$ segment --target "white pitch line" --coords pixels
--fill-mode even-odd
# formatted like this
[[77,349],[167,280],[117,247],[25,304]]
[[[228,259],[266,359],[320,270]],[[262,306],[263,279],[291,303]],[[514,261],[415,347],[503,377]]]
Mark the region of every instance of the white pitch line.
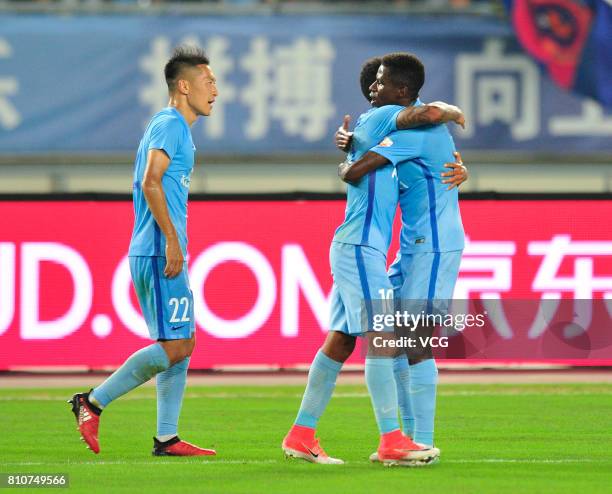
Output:
[[0,462],[0,466],[61,466],[84,465],[161,465],[176,465],[180,464],[199,465],[230,464],[234,465],[245,464],[249,464],[258,465],[279,463],[279,460],[269,459],[271,460],[213,460],[199,461],[179,459],[175,461],[160,460],[138,461],[115,460],[105,461],[107,460],[93,461],[77,461],[55,462]]
[[[87,465],[96,466],[119,465],[177,465],[181,464],[196,465],[213,465],[217,464],[226,465],[259,465],[276,464],[287,461],[274,459],[264,460],[208,460],[204,461],[182,460],[177,459],[177,461],[157,460],[144,461],[140,460],[136,461],[117,460],[83,461],[49,462],[0,462],[0,466],[10,466],[14,467],[23,466],[58,466]],[[583,458],[569,459],[523,459],[501,458],[482,458],[478,459],[442,459],[439,465],[450,464],[477,464],[481,463],[496,464],[560,464],[583,463],[611,463],[612,459],[587,459]],[[349,462],[346,464],[355,463],[360,463],[362,462]],[[363,463],[369,463],[365,458]]]
[[574,463],[601,463],[612,462],[612,459],[609,460],[605,459],[586,459],[582,458],[578,459],[515,459],[493,458],[484,458],[482,459],[467,459],[447,460],[441,459],[441,463],[473,464],[482,463],[508,463],[531,464],[551,464]]
[[[504,396],[536,396],[541,397],[542,395],[553,396],[593,396],[612,395],[612,390],[588,391],[582,391],[578,390],[572,391],[533,391],[509,390],[507,391],[442,391],[438,392],[438,397],[475,396],[487,397]],[[302,398],[303,394],[256,394],[224,393],[186,393],[185,398],[226,399],[243,399],[247,398],[260,399],[276,399],[280,398],[295,399]],[[56,396],[42,395],[9,395],[7,396],[0,396],[0,402],[5,401],[59,401],[66,400],[69,398]],[[335,393],[332,397],[341,399],[368,398],[370,394],[363,392],[354,392],[352,393]],[[121,401],[152,400],[156,399],[155,395],[147,396],[128,396],[121,397]]]

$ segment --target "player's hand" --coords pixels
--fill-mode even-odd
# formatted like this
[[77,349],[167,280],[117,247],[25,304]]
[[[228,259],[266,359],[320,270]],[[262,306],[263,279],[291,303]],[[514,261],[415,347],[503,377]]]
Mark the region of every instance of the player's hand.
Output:
[[458,114],[455,118],[454,121],[456,124],[461,126],[463,130],[464,128],[465,130],[465,117],[463,113],[460,109],[457,109],[459,113]]
[[445,172],[440,175],[443,177],[449,177],[442,180],[442,184],[450,184],[446,190],[450,190],[458,186],[464,182],[469,178],[467,167],[463,164],[461,156],[459,152],[453,152],[456,159],[455,163],[447,163],[443,166],[446,168],[450,168],[453,170]]
[[451,105],[442,101],[436,101],[431,103],[426,106],[434,106],[441,109],[443,112],[443,122],[452,121],[458,125],[465,129],[465,116],[460,108],[454,105]]
[[177,239],[167,240],[165,251],[166,257],[166,265],[164,271],[164,275],[168,278],[174,278],[183,270],[184,259],[180,245]]
[[349,150],[353,134],[353,132],[349,132],[350,115],[345,115],[344,118],[343,123],[338,129],[335,134],[335,142],[337,147],[341,150],[346,152]]
[[345,161],[339,164],[338,169],[338,175],[341,179],[342,180],[348,183],[346,179],[346,173],[347,173],[350,166],[349,162],[345,160]]

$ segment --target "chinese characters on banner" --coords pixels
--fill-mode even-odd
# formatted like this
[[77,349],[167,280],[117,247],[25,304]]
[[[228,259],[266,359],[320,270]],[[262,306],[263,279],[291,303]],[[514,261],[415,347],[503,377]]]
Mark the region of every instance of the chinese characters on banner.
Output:
[[[16,128],[21,122],[21,116],[9,98],[17,93],[19,89],[18,81],[15,77],[3,75],[0,71],[0,126],[7,131]],[[12,57],[12,46],[4,39],[0,37],[0,60]]]
[[[12,16],[9,29],[0,38],[0,152],[85,151],[133,151],[149,118],[167,104],[168,98],[163,69],[175,46],[184,43],[205,47],[218,81],[219,93],[212,116],[193,126],[195,145],[212,153],[334,152],[330,138],[346,113],[356,118],[369,107],[358,87],[360,65],[368,58],[411,46],[426,65],[427,81],[420,95],[424,101],[443,100],[457,104],[465,110],[468,122],[465,132],[452,128],[458,146],[465,149],[595,152],[612,150],[612,113],[591,99],[570,95],[554,85],[519,47],[508,25],[497,19],[478,19],[460,27],[452,18],[422,19],[408,31],[402,18],[335,17],[333,24],[324,16],[307,23],[295,17],[282,17],[282,21],[257,23],[241,18],[224,19],[148,18],[118,17],[116,27],[92,17],[45,21],[43,38],[40,18]],[[64,74],[75,67],[87,67],[68,80]],[[429,36],[432,29],[445,33],[440,39]],[[45,56],[38,49],[44,42]],[[91,30],[97,36],[83,36]],[[44,65],[49,58],[57,63]]]
[[[284,44],[274,47],[266,37],[260,36],[251,39],[248,51],[238,58],[229,50],[231,41],[228,37],[216,36],[208,38],[204,44],[197,37],[187,36],[181,43],[204,47],[211,61],[221,95],[215,103],[214,118],[206,119],[203,127],[205,136],[217,140],[234,127],[240,127],[248,140],[260,140],[268,135],[271,121],[278,121],[284,133],[289,136],[296,136],[308,142],[317,141],[327,137],[332,124],[329,120],[336,114],[332,98],[332,65],[335,55],[335,51],[329,39],[321,37],[313,39],[303,37],[297,38],[290,44]],[[139,100],[148,106],[150,114],[154,113],[167,104],[168,95],[163,74],[164,65],[171,55],[173,46],[168,38],[160,36],[151,42],[151,52],[141,59],[140,66],[150,77],[150,84],[142,88]],[[245,117],[238,122],[228,121],[225,109],[228,104],[240,104],[245,110]],[[230,80],[231,73],[238,69],[248,75],[244,86],[239,89]]]
[[461,54],[456,58],[457,96],[457,104],[465,111],[467,120],[473,123],[457,136],[462,139],[474,137],[482,127],[498,122],[506,124],[514,140],[521,141],[537,138],[541,133],[543,124],[549,135],[556,137],[571,136],[612,136],[612,116],[606,116],[601,105],[592,100],[584,99],[580,113],[573,115],[552,115],[543,123],[541,114],[540,73],[536,65],[526,56],[519,54],[504,54],[502,39],[486,39],[482,54]]

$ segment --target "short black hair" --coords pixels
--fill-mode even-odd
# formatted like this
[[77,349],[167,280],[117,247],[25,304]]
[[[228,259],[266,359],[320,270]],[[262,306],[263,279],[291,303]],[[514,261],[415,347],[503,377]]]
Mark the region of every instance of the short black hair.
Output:
[[166,81],[169,91],[173,91],[181,73],[187,67],[194,67],[198,65],[209,65],[209,59],[203,49],[196,46],[186,45],[182,45],[177,47],[176,47],[171,57],[165,66],[164,71]]
[[377,72],[382,62],[383,57],[372,57],[364,62],[360,74],[360,85],[362,93],[367,100],[370,101],[370,87],[376,79]]
[[414,98],[418,97],[419,92],[425,81],[425,71],[423,63],[413,54],[400,52],[398,53],[392,53],[384,56],[382,60],[382,65],[389,70],[388,74],[391,81],[396,87],[407,87],[410,97]]

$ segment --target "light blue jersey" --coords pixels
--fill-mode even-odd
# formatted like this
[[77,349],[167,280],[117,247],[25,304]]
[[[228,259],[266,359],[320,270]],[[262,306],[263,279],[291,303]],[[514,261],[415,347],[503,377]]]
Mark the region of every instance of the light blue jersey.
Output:
[[[336,229],[333,241],[354,245],[368,246],[376,249],[386,255],[391,241],[393,220],[398,203],[398,187],[394,166],[388,165],[368,174],[355,185],[349,184],[347,191],[347,203],[344,222]],[[391,132],[397,130],[396,121],[397,116],[404,107],[395,105],[390,105],[371,109],[360,116],[353,134],[351,149],[347,158],[350,162],[356,161]]]
[[170,218],[176,230],[183,254],[186,258],[187,252],[187,235],[186,228],[188,191],[194,164],[195,147],[193,143],[190,128],[183,116],[175,108],[167,107],[152,117],[139,146],[135,162],[134,173],[133,196],[135,220],[132,238],[129,250],[129,256],[165,256],[165,239],[148,206],[141,187],[149,150],[156,149],[163,150],[171,160],[169,166],[162,179],[162,186],[164,191]]
[[445,124],[415,128],[408,131],[394,132],[387,136],[373,151],[383,156],[396,166],[399,180],[399,198],[402,215],[402,227],[400,239],[400,250],[402,254],[461,251],[464,247],[464,232],[459,209],[457,189],[447,190],[448,185],[442,183],[441,173],[448,171],[443,164],[453,162],[455,148],[453,140]]

